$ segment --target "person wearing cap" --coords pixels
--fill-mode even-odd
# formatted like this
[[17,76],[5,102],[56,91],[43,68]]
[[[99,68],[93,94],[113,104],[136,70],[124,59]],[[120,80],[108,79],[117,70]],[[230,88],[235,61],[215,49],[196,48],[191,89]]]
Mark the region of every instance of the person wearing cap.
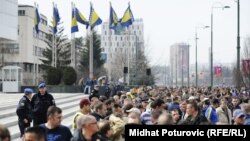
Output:
[[20,137],[22,137],[24,133],[25,128],[30,127],[30,123],[32,122],[32,116],[31,114],[32,110],[31,105],[31,101],[33,90],[29,88],[25,88],[27,89],[24,89],[24,94],[22,98],[20,100],[17,107],[16,112],[16,113],[18,117],[18,123],[20,131]]
[[56,106],[55,101],[53,96],[47,92],[46,84],[44,82],[40,82],[38,86],[38,93],[37,93],[32,97],[31,102],[32,109],[33,125],[36,126],[41,125],[39,124],[46,123],[47,121],[47,116],[46,114],[49,107],[53,105]]
[[85,115],[90,114],[91,111],[90,106],[91,103],[90,102],[87,98],[83,98],[85,99],[81,99],[80,104],[79,102],[80,110],[74,115],[73,119],[72,128],[73,132],[77,127],[76,122],[77,124],[77,121],[81,115]]
[[234,126],[235,125],[244,125],[245,119],[245,115],[243,111],[239,109],[236,109],[233,113]]

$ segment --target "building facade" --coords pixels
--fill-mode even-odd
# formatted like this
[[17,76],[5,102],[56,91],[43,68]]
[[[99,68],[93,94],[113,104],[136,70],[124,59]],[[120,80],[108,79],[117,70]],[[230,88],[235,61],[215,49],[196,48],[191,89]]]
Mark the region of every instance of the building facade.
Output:
[[18,0],[1,0],[0,9],[0,20],[1,18],[0,27],[0,41],[4,40],[2,39],[16,41],[17,39],[17,29],[18,25],[17,14],[18,4]]
[[18,24],[18,17],[17,13],[18,5],[18,0],[1,0],[0,9],[0,20],[1,18],[0,27],[0,89],[2,85],[2,69],[5,65],[5,53],[13,52],[18,46],[17,40]]
[[185,43],[176,43],[170,47],[170,73],[172,85],[177,86],[186,86],[188,85],[190,80],[189,79],[189,45]]
[[[136,19],[132,25],[127,29],[124,28],[119,25],[117,26],[116,30],[113,30],[109,29],[109,22],[105,22],[102,24],[101,37],[101,45],[103,56],[106,56],[106,60],[105,67],[108,71],[108,76],[109,80],[114,80],[114,81],[122,78],[123,76],[123,80],[129,84],[132,80],[135,75],[137,63],[135,62],[138,62],[137,58],[140,53],[144,53],[144,27],[143,20],[141,19]],[[128,67],[127,71],[127,73],[125,68],[123,67]]]
[[22,76],[23,80],[22,85],[36,85],[38,82],[43,80],[40,67],[39,66],[41,63],[40,59],[42,58],[44,59],[42,54],[45,49],[46,49],[47,45],[45,42],[49,39],[50,27],[49,28],[47,17],[43,16],[45,15],[40,14],[40,18],[41,18],[39,25],[39,34],[36,34],[35,30],[34,29],[34,23],[35,9],[33,6],[25,5],[19,5],[18,8],[18,31],[17,29],[18,41],[17,39],[18,44],[11,50],[13,51],[5,52],[4,57],[4,61],[5,65],[11,65],[18,66],[22,68]]

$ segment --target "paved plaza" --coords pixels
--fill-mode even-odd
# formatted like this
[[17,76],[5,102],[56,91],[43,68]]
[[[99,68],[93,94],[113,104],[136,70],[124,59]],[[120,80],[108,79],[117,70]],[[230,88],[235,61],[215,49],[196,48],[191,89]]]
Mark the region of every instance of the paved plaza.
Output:
[[[18,118],[16,114],[16,107],[20,99],[23,95],[22,93],[0,93],[0,124],[7,126],[11,133],[11,139],[14,141],[20,140],[19,139],[20,134],[19,130],[18,123]],[[79,108],[79,102],[81,98],[87,97],[88,96],[81,93],[52,93],[55,99],[56,103],[56,105],[62,109],[63,111],[63,119],[62,124],[70,127],[74,115]]]

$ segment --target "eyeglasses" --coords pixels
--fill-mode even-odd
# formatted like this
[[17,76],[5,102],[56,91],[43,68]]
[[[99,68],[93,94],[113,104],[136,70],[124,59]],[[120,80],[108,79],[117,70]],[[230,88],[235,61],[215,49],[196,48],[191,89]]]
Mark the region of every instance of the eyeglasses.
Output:
[[88,123],[91,124],[97,124],[97,122],[92,122],[94,123]]

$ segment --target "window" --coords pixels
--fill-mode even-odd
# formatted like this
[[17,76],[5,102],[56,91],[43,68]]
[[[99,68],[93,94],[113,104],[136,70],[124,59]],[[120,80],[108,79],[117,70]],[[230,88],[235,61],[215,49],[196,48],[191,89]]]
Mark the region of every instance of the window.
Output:
[[119,47],[119,42],[117,42],[117,47]]
[[107,35],[107,31],[106,32],[105,30],[104,35]]
[[24,65],[24,69],[26,73],[28,69],[28,66],[25,62]]
[[29,72],[32,72],[32,64],[29,64]]
[[24,16],[25,14],[25,10],[18,10],[18,16]]

